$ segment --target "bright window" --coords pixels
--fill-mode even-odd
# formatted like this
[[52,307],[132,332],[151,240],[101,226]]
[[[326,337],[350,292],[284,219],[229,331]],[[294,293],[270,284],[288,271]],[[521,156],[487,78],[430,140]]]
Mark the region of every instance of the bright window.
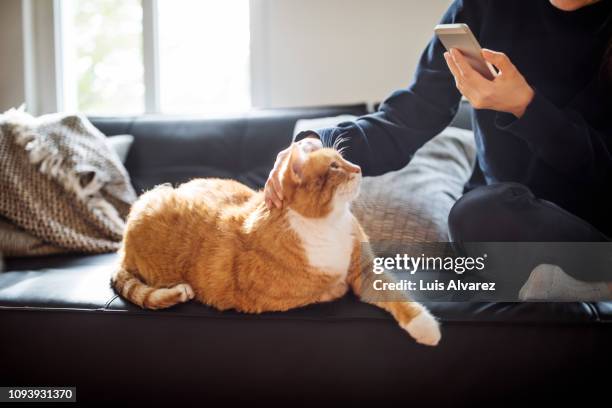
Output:
[[[244,111],[250,107],[249,76],[249,0],[64,0],[60,3],[62,8],[63,96],[65,109],[75,109],[90,114],[136,114],[144,112],[190,114]],[[156,11],[142,13],[145,6]],[[155,27],[149,31],[142,27]],[[145,48],[142,44],[154,44]]]
[[62,3],[64,20],[63,35],[65,92],[74,94],[64,96],[65,100],[75,105],[69,108],[89,113],[104,114],[112,114],[123,113],[128,114],[144,112],[144,93],[142,39],[142,8],[139,0],[65,0]]
[[162,112],[177,113],[222,112],[247,110],[250,106],[249,83],[249,13],[248,0],[186,0],[176,1],[162,0],[158,2],[159,30],[160,98]]

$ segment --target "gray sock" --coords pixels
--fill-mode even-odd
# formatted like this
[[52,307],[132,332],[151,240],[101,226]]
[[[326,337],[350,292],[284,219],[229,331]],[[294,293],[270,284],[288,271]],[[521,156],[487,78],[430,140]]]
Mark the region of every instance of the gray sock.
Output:
[[532,271],[528,279],[519,292],[519,298],[522,300],[547,300],[570,301],[595,301],[612,300],[612,292],[606,282],[586,282],[575,279],[567,274],[558,266],[547,264],[541,264]]

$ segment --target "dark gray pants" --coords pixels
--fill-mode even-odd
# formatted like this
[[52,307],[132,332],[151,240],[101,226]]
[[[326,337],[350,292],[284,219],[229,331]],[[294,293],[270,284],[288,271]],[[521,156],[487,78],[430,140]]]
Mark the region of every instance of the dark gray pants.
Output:
[[[566,242],[581,243],[610,241],[607,237],[587,222],[550,202],[536,198],[526,186],[516,183],[498,183],[477,188],[467,193],[456,202],[449,215],[449,227],[451,239],[459,252],[468,252],[464,243],[475,242],[525,242],[554,243]],[[541,263],[552,263],[558,265],[575,278],[587,281],[612,281],[612,261],[610,250],[601,251],[602,245],[565,245],[565,248],[576,249],[566,251],[552,245],[547,250],[545,245],[534,245],[532,249],[529,245],[522,244],[520,252],[515,254],[517,259],[512,259],[514,267],[515,279],[524,282],[533,268]]]

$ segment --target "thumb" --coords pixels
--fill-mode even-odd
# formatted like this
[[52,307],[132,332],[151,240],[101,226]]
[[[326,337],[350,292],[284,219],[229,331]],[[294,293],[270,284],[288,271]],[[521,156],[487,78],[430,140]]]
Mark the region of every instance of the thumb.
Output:
[[482,49],[482,55],[485,60],[490,63],[497,67],[499,70],[504,71],[510,70],[515,68],[510,60],[507,55],[502,52],[493,51],[488,49]]

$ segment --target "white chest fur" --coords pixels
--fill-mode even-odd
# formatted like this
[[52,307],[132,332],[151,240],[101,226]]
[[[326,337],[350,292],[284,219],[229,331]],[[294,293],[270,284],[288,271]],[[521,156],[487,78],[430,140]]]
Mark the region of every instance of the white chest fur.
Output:
[[354,243],[353,230],[353,219],[347,205],[341,209],[333,212],[325,218],[307,218],[290,209],[287,214],[290,226],[301,240],[307,258],[311,266],[319,269],[329,274],[347,275]]

